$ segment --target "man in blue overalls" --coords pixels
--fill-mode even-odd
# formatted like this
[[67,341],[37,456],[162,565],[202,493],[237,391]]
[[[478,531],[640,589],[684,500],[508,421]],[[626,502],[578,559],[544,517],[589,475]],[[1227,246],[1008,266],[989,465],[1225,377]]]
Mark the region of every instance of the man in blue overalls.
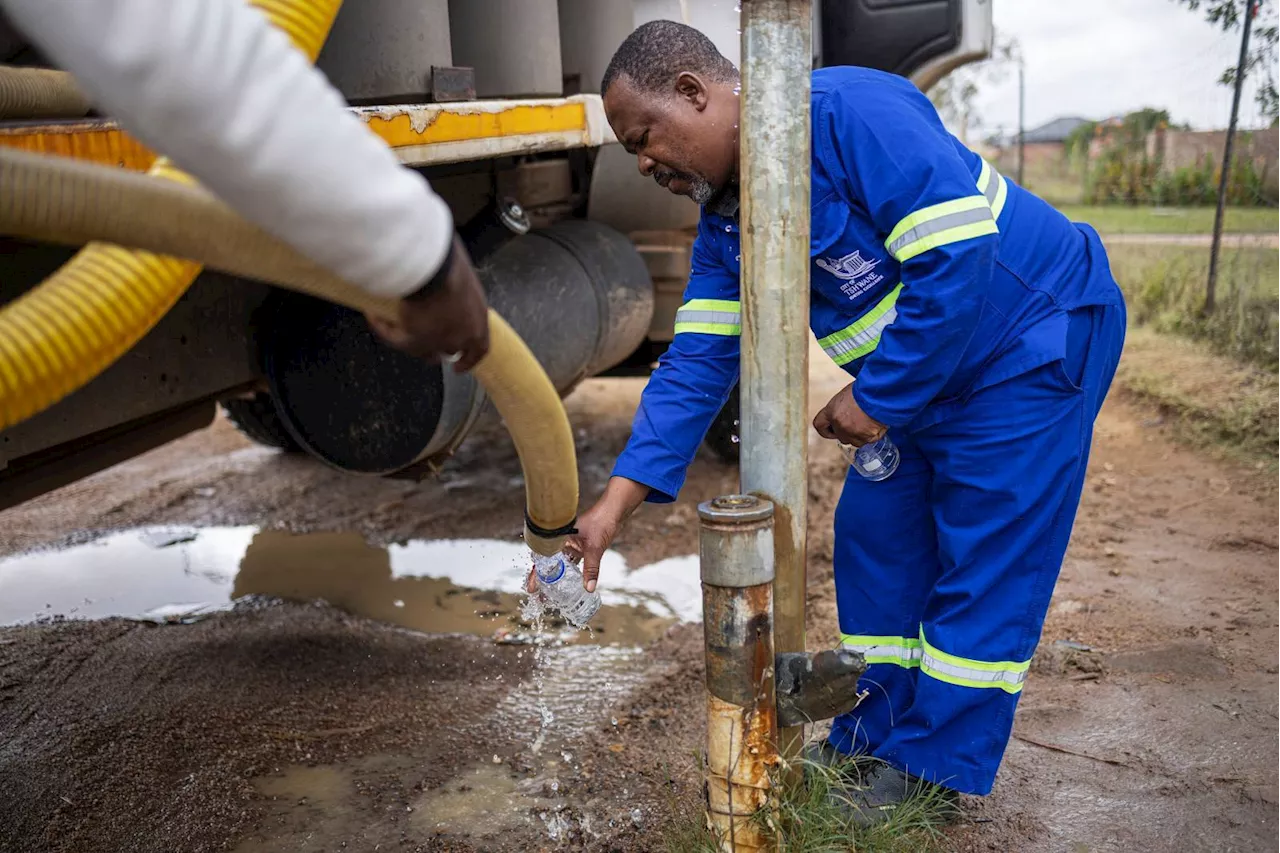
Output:
[[[819,413],[813,425],[824,437],[862,446],[887,432],[902,452],[898,472],[878,483],[851,472],[835,515],[835,580],[843,644],[866,655],[869,699],[837,721],[818,755],[867,755],[849,795],[860,822],[883,820],[910,793],[925,789],[984,795],[991,790],[1070,534],[1083,483],[1093,424],[1116,369],[1125,330],[1124,304],[1097,235],[1014,184],[947,133],[927,98],[902,77],[845,66],[812,74],[811,326],[826,354],[856,379]],[[632,33],[614,57],[602,85],[608,118],[621,143],[637,156],[641,173],[703,205],[684,304],[677,314],[674,341],[645,389],[630,439],[604,495],[580,520],[581,534],[572,543],[593,589],[601,555],[639,503],[672,501],[682,486],[687,466],[739,375],[738,73],[705,36],[679,23],[653,22]]]

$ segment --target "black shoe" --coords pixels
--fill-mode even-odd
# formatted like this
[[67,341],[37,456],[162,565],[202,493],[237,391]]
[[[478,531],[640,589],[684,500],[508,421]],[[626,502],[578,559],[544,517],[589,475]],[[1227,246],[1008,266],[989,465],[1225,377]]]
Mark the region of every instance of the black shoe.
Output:
[[807,765],[805,769],[807,777],[817,771],[814,766],[835,769],[842,778],[855,785],[860,785],[865,774],[881,763],[868,755],[858,755],[841,752],[827,738],[806,745],[801,756]]
[[889,822],[899,807],[927,797],[939,805],[929,810],[938,812],[940,820],[948,822],[960,817],[957,792],[908,774],[882,762],[877,763],[861,775],[860,784],[848,784],[831,789],[829,796],[849,817],[852,822],[861,827],[869,827]]
[[805,745],[801,758],[807,763],[821,767],[831,767],[842,772],[854,770],[861,767],[869,767],[879,762],[874,758],[860,754],[853,754],[842,752],[826,739],[821,739]]

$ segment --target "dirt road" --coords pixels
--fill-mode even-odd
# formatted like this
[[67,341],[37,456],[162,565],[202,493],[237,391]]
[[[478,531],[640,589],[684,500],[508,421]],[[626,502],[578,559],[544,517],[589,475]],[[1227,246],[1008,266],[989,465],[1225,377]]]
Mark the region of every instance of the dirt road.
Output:
[[[1212,234],[1120,233],[1103,235],[1106,245],[1162,245],[1204,247],[1208,249],[1212,244]],[[1275,249],[1280,246],[1280,235],[1274,234],[1229,233],[1222,235],[1221,244],[1223,248],[1240,248]]]
[[[437,480],[421,484],[350,478],[303,459],[256,449],[222,423],[0,517],[0,601],[38,601],[41,623],[0,629],[0,845],[4,851],[661,850],[663,826],[699,801],[695,754],[702,740],[701,628],[673,620],[689,613],[688,562],[659,562],[696,553],[696,502],[735,487],[736,472],[705,455],[695,463],[680,503],[643,509],[625,533],[601,584],[631,585],[604,634],[556,649],[493,642],[517,614],[514,558],[498,573],[464,550],[434,551],[418,540],[516,540],[523,510],[519,465],[501,434],[471,440]],[[1277,831],[1277,512],[1273,472],[1224,466],[1172,444],[1154,418],[1117,397],[1104,411],[1080,519],[1004,767],[991,798],[971,801],[948,843],[959,851],[1236,851],[1273,849]],[[584,496],[598,493],[627,435],[640,380],[590,381],[568,401],[578,433]],[[829,523],[844,469],[834,448],[814,438],[811,469],[810,644],[822,648],[836,638]],[[314,603],[277,604],[262,596],[190,624],[49,620],[55,612],[107,613],[185,600],[199,590],[225,599],[247,592],[336,600],[373,618]],[[816,366],[811,400],[818,405],[839,386],[839,375]],[[19,555],[94,539],[104,543],[58,554]],[[135,527],[179,531],[138,546]],[[291,534],[317,531],[362,534],[321,540]]]

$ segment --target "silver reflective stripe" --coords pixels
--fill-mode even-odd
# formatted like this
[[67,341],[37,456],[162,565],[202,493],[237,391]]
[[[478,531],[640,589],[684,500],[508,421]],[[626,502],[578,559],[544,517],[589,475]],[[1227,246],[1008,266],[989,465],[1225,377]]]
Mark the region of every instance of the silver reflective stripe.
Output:
[[989,205],[952,213],[922,222],[902,234],[887,247],[889,252],[896,257],[901,250],[921,239],[937,233],[961,226],[974,224],[992,220],[994,216]]
[[677,311],[675,319],[676,324],[702,324],[729,325],[734,326],[739,325],[741,317],[740,312],[717,311],[711,310],[689,309],[682,308]]
[[871,645],[862,645],[844,641],[841,647],[861,653],[868,664],[893,662],[903,666],[909,666],[921,660],[923,650],[918,646],[909,646],[897,644]]
[[891,307],[882,315],[865,328],[846,339],[824,345],[823,349],[829,356],[840,364],[846,363],[841,357],[852,352],[859,352],[868,346],[877,342],[884,329],[896,320],[896,307]]
[[990,168],[987,182],[985,187],[980,187],[989,204],[994,204],[998,194],[1001,178],[999,174],[994,168]]
[[1000,683],[1016,686],[1022,684],[1027,679],[1027,670],[1017,671],[977,669],[963,666],[939,659],[922,649],[921,665],[924,669],[965,680],[995,684]]

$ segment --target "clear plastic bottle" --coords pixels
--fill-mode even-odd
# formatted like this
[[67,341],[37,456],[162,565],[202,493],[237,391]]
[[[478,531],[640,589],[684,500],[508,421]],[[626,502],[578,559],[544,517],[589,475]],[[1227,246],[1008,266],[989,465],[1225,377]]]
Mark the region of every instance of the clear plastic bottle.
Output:
[[578,628],[585,626],[602,604],[599,592],[587,592],[583,585],[583,576],[578,566],[569,560],[561,552],[549,557],[534,554],[534,565],[538,590],[549,605],[556,608],[567,622]]
[[876,441],[858,448],[842,443],[840,445],[841,450],[851,466],[863,477],[873,481],[885,480],[897,470],[900,460],[900,452],[887,434]]

